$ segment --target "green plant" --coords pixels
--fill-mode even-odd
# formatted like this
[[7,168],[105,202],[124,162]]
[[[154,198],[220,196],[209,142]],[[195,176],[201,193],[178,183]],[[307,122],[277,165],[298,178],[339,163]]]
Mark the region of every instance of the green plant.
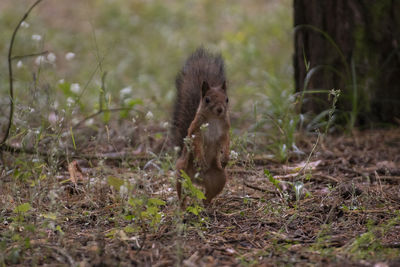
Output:
[[160,207],[166,204],[164,201],[157,198],[147,198],[144,196],[140,197],[133,197],[129,198],[125,212],[126,212],[125,219],[129,221],[133,221],[135,226],[141,228],[145,232],[147,228],[157,230],[162,218],[164,215],[160,209]]
[[[297,114],[295,109],[296,105],[296,97],[286,90],[280,91],[281,86],[277,80],[272,87],[274,89],[272,94],[268,96],[264,95],[261,95],[262,102],[256,102],[254,106],[254,112],[255,123],[250,130],[254,131],[254,135],[258,135],[267,141],[267,147],[274,155],[277,160],[282,162],[286,161],[292,152],[300,154],[302,153],[296,146],[295,134],[301,117]],[[262,112],[258,115],[259,111],[258,104]]]
[[[342,93],[343,100],[349,100],[350,106],[350,110],[343,110],[343,105],[341,105],[341,109],[339,113],[342,121],[345,120],[347,130],[351,132],[355,126],[360,113],[369,110],[368,101],[363,101],[367,96],[362,95],[359,89],[359,82],[357,82],[357,77],[355,67],[354,58],[352,57],[349,64],[343,52],[332,37],[326,32],[312,25],[299,25],[295,28],[295,32],[302,29],[308,29],[316,32],[322,35],[322,36],[333,48],[337,53],[344,68],[344,71],[340,71],[332,66],[326,65],[320,65],[310,68],[310,63],[307,59],[305,54],[303,53],[307,76],[304,79],[304,85],[302,89],[300,100],[300,111],[303,100],[305,94],[314,94],[327,93],[334,96],[333,101],[334,102],[332,106],[336,107],[336,103],[340,94],[340,90],[322,90],[308,90],[308,86],[311,79],[315,74],[321,71],[329,71],[337,75],[339,79],[343,80],[345,87]],[[325,126],[327,130],[333,120],[332,113],[328,110],[324,110],[313,119],[314,123],[322,118],[328,116],[329,123]],[[321,126],[322,125],[314,126],[314,128]]]
[[[374,226],[375,222],[370,220],[367,224],[368,231],[355,238],[353,242],[347,247],[346,252],[350,252],[353,257],[365,259],[372,258],[374,259],[382,257],[379,255],[388,255],[393,254],[385,250],[390,250],[390,248],[385,248],[381,243],[382,236],[383,236],[389,231],[393,231],[393,227],[400,225],[400,216],[397,211],[396,217],[393,218],[379,225]],[[397,255],[395,251],[393,255]]]
[[[193,184],[190,177],[182,170],[181,169],[182,185],[182,197],[181,195],[182,200],[185,200],[187,196],[188,197],[190,198],[191,204],[187,206],[186,211],[195,215],[196,216],[200,216],[200,214],[204,209],[204,208],[201,203],[202,200],[206,199],[204,193],[199,189],[195,186]],[[194,177],[197,179],[202,179],[199,177]]]
[[15,215],[14,219],[12,219],[16,222],[23,222],[24,220],[24,218],[28,211],[31,210],[32,207],[31,206],[29,203],[24,203],[16,207],[13,211],[13,212]]

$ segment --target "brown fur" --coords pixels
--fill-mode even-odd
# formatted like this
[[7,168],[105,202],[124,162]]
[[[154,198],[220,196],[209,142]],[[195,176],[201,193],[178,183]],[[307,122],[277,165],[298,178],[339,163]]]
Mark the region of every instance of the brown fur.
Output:
[[172,135],[174,145],[180,147],[182,152],[183,144],[183,140],[187,135],[189,127],[194,118],[202,96],[201,93],[201,88],[203,81],[207,81],[211,87],[222,85],[225,80],[225,69],[223,60],[221,56],[208,53],[205,49],[199,47],[187,60],[182,69],[178,74],[176,78],[177,97],[176,97],[172,123]]
[[[228,107],[228,100],[223,61],[221,56],[214,56],[206,52],[200,48],[188,59],[183,69],[177,79],[177,85],[178,95],[174,113],[173,132],[175,139],[175,143],[182,148],[180,158],[176,161],[177,179],[177,189],[178,197],[181,198],[181,182],[180,171],[184,170],[194,182],[199,182],[194,179],[196,172],[199,172],[201,180],[199,183],[205,187],[205,193],[206,199],[204,202],[207,206],[215,196],[221,192],[226,182],[226,173],[224,168],[229,159],[229,131],[230,125]],[[183,145],[183,139],[185,136],[192,138],[192,147],[187,147]],[[209,125],[202,130],[201,127],[207,123]]]

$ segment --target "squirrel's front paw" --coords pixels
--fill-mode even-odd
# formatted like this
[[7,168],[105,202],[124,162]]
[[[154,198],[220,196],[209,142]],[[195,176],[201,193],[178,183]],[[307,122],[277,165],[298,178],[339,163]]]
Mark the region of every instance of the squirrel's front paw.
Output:
[[225,168],[227,165],[229,161],[230,160],[226,158],[222,158],[221,160],[221,164],[222,168]]

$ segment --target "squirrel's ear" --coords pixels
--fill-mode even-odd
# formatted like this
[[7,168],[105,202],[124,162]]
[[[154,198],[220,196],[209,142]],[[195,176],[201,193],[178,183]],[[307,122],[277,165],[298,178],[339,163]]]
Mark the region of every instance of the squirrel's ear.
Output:
[[208,83],[207,81],[203,81],[202,86],[202,97],[204,97],[207,92],[210,88]]
[[222,88],[223,91],[226,92],[226,80],[224,80],[224,81],[221,88]]

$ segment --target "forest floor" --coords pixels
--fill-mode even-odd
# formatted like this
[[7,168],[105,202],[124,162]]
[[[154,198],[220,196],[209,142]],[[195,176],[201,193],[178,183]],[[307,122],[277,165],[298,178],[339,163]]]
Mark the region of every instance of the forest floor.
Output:
[[[21,266],[264,266],[318,265],[337,266],[400,266],[400,128],[382,130],[356,131],[349,135],[334,135],[296,134],[295,142],[300,150],[285,162],[274,161],[263,142],[274,143],[272,126],[262,124],[259,119],[268,117],[268,122],[282,120],[289,133],[295,132],[297,125],[291,118],[291,90],[281,91],[292,86],[292,1],[161,1],[94,1],[45,1],[35,9],[19,32],[14,55],[32,54],[49,50],[58,60],[40,65],[30,56],[19,62],[15,69],[16,109],[11,135],[7,142],[11,151],[0,151],[0,266],[16,265]],[[164,124],[145,126],[145,117],[149,114],[160,121],[169,119],[168,111],[173,100],[173,80],[184,59],[199,44],[207,44],[224,54],[232,87],[232,130],[235,141],[230,144],[239,154],[227,169],[230,178],[222,193],[205,209],[191,197],[191,212],[181,210],[176,196],[174,165],[177,155],[166,140],[168,132]],[[0,36],[0,55],[7,55],[9,42],[18,20],[34,1],[26,0],[17,5],[14,0],[0,0],[0,25],[4,26]],[[1,97],[0,126],[8,121],[8,106]],[[0,79],[0,95],[8,96],[8,79]],[[2,73],[8,72],[4,56],[0,61]],[[72,92],[71,84],[82,85],[82,92]],[[104,77],[107,100],[99,88]],[[102,114],[99,110],[100,105],[115,110]],[[68,51],[77,56],[73,61],[66,58]],[[133,108],[123,116],[122,108]],[[252,139],[257,133],[265,138]]]
[[[69,164],[64,163],[54,176],[42,174],[40,179],[30,182],[7,172],[2,172],[0,192],[1,217],[0,226],[1,239],[0,262],[7,265],[16,264],[20,265],[121,266],[238,266],[326,265],[365,266],[400,266],[400,128],[388,130],[356,132],[352,135],[329,136],[317,141],[315,137],[299,136],[299,146],[306,154],[281,164],[261,155],[254,155],[250,161],[238,161],[228,169],[230,178],[225,188],[212,204],[198,215],[180,211],[174,187],[173,159],[158,160],[138,151],[131,151],[123,156],[119,153],[104,151],[101,159],[90,153],[80,156]],[[19,160],[23,155],[3,153],[3,163]]]

